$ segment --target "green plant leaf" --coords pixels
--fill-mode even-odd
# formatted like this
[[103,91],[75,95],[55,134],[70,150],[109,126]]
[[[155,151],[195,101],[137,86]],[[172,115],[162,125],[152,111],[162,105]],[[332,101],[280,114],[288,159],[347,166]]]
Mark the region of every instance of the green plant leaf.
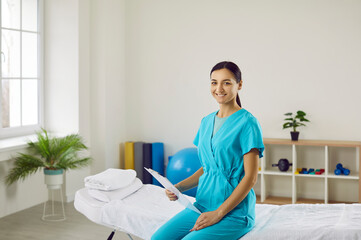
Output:
[[76,168],[88,166],[91,162],[91,158],[87,157],[84,158],[75,160],[70,159],[64,160],[61,162],[60,162],[57,164],[58,168],[61,168],[65,170],[70,169],[76,169]]
[[44,167],[44,162],[40,159],[34,156],[26,154],[20,153],[18,157],[15,158],[15,165],[10,171],[5,180],[7,185],[10,185],[16,181],[21,180],[19,179],[23,180],[30,175],[36,172],[42,167]]
[[283,115],[290,116],[293,114],[290,112],[286,113]]
[[302,121],[311,122],[309,120],[305,118],[301,118],[300,121]]
[[47,159],[49,156],[50,155],[49,150],[49,138],[47,133],[46,130],[42,129],[42,130],[43,131],[35,133],[37,134],[37,141],[35,142],[28,142],[29,149],[35,154],[40,155],[45,159]]
[[293,121],[293,118],[285,118],[287,119],[283,119],[286,121]]
[[292,127],[293,125],[293,123],[288,122],[284,124],[283,125],[283,129]]
[[297,110],[297,115],[300,116],[305,116],[306,114],[306,113],[300,110],[298,112]]

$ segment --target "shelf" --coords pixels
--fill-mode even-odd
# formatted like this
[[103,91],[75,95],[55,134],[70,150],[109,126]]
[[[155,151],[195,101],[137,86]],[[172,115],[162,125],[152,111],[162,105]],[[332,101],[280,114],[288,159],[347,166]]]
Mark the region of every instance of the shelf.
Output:
[[291,171],[283,172],[277,171],[273,171],[265,170],[267,171],[263,171],[263,174],[267,175],[271,175],[284,176],[292,176],[292,172]]
[[313,146],[323,146],[350,147],[359,147],[361,146],[361,142],[357,141],[344,141],[324,140],[302,140],[294,141],[287,139],[273,139],[265,138],[264,140],[263,138],[264,144],[284,145],[294,145]]
[[256,195],[257,199],[256,203],[261,204],[270,204],[279,205],[292,204],[292,198],[286,197],[282,197],[268,196],[265,200],[264,202],[260,202],[260,198],[257,196]]
[[355,173],[348,175],[335,175],[334,173],[330,173],[326,176],[329,178],[342,179],[359,180],[359,173]]
[[341,203],[350,204],[359,203],[357,202],[349,202],[341,201],[343,202],[339,201],[329,200],[328,203],[331,204],[340,204]]
[[320,175],[306,174],[295,174],[296,177],[304,177],[319,178],[325,178],[326,177],[325,174]]
[[[288,139],[270,139],[263,139],[265,146],[264,156],[261,160],[259,165],[262,169],[259,173],[258,197],[257,202],[264,199],[263,203],[274,204],[307,203],[324,203],[357,202],[361,203],[361,141],[308,140],[292,141]],[[275,168],[270,167],[276,162],[284,158],[288,159],[292,166],[287,172],[282,172]],[[325,169],[326,172],[320,175],[308,174],[296,174],[296,169],[303,168]],[[351,170],[351,175],[335,175],[333,171],[338,163],[342,163],[347,168]]]
[[297,199],[296,204],[314,204],[318,203],[322,204],[326,202],[322,199],[309,199],[299,198],[301,199]]

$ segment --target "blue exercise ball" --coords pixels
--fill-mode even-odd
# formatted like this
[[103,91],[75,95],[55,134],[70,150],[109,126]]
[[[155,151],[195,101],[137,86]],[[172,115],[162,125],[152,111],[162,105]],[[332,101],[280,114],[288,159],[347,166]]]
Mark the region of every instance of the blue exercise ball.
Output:
[[[187,178],[195,173],[201,166],[198,156],[197,148],[186,148],[179,151],[175,154],[167,159],[169,160],[166,171],[167,178],[174,184],[175,184]],[[182,193],[187,195],[195,197],[197,188],[193,188]]]

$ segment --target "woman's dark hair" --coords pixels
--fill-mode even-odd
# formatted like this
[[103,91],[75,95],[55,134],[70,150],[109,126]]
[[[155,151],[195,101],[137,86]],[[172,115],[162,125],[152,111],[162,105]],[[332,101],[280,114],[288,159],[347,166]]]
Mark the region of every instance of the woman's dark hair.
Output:
[[[216,64],[212,69],[210,73],[211,76],[212,72],[218,70],[223,69],[227,69],[231,72],[232,72],[234,76],[237,83],[238,83],[242,80],[242,76],[241,72],[239,68],[235,63],[228,61],[224,61]],[[238,93],[237,96],[236,101],[239,106],[242,107],[241,104],[240,99]]]

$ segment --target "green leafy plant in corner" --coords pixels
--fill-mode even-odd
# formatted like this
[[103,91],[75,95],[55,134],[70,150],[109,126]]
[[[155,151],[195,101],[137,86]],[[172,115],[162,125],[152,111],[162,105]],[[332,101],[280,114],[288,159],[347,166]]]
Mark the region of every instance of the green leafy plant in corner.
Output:
[[78,157],[79,152],[87,149],[83,142],[83,140],[80,135],[76,134],[68,135],[64,137],[49,137],[48,132],[44,129],[41,131],[37,132],[37,141],[30,141],[27,143],[28,147],[28,154],[20,153],[15,158],[14,166],[10,171],[5,180],[7,185],[10,185],[16,181],[23,180],[30,175],[35,173],[43,168],[53,170],[63,169],[64,170],[80,168],[88,165],[92,162],[90,157]]
[[302,122],[310,122],[309,120],[305,118],[306,114],[306,113],[300,110],[299,110],[295,116],[293,117],[291,112],[283,114],[287,116],[287,118],[283,119],[287,122],[283,124],[283,129],[289,128],[293,128],[293,132],[297,132],[296,128],[302,126],[307,126]]

